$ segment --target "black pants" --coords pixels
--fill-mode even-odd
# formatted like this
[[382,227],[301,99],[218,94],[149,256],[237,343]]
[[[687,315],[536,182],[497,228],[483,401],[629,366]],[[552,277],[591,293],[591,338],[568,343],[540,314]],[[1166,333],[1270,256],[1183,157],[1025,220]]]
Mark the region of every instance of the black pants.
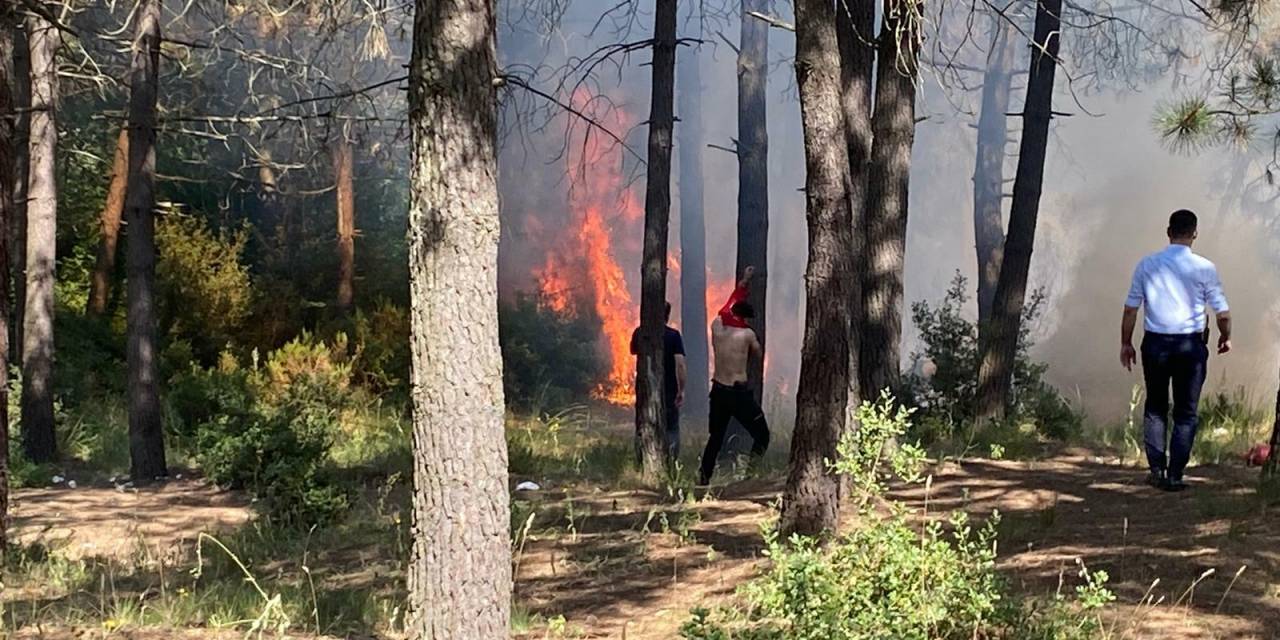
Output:
[[[1198,425],[1198,404],[1207,369],[1208,349],[1201,334],[1176,335],[1147,333],[1144,337],[1141,349],[1147,396],[1144,413],[1144,443],[1151,471],[1174,480],[1181,480],[1190,456]],[[1169,435],[1170,391],[1172,385],[1172,406],[1173,430]],[[1166,437],[1170,444],[1166,454]]]
[[700,484],[708,484],[714,472],[717,459],[724,442],[730,419],[734,418],[747,429],[753,438],[752,455],[758,458],[764,454],[769,444],[770,435],[765,417],[762,410],[756,402],[752,391],[743,383],[729,386],[713,381],[710,396],[710,406],[709,425],[710,435],[703,454],[700,473]]

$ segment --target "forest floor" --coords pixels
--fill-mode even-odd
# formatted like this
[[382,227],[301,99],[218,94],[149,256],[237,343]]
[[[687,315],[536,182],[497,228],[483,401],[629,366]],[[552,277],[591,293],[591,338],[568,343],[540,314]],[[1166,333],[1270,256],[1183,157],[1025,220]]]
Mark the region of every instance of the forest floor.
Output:
[[[1264,508],[1254,491],[1255,473],[1237,465],[1203,466],[1192,469],[1190,491],[1169,495],[1146,486],[1141,470],[1084,450],[1067,449],[1041,461],[962,460],[936,465],[927,495],[923,485],[896,490],[894,497],[934,514],[960,508],[982,517],[1000,511],[1000,568],[1020,594],[1051,597],[1063,580],[1072,586],[1082,560],[1091,570],[1107,570],[1118,599],[1109,616],[1110,638],[1278,639],[1264,622],[1280,618],[1280,510]],[[613,490],[583,481],[513,493],[517,577],[514,634],[520,638],[624,638],[636,640],[675,638],[691,607],[721,602],[758,571],[761,561],[761,523],[769,520],[782,485],[778,474],[721,485],[695,501],[682,501],[664,491]],[[24,544],[38,543],[77,557],[160,557],[190,548],[197,531],[233,531],[252,517],[247,504],[196,479],[135,492],[108,485],[16,491],[13,532]],[[370,541],[348,532],[342,549],[314,552],[315,580],[323,601],[332,592],[395,591],[400,579],[390,539]],[[244,636],[243,632],[153,629],[149,627],[61,621],[35,613],[26,616],[14,638],[218,639]],[[36,586],[1,594],[11,610],[38,605],[54,612],[62,596],[41,597]],[[331,637],[395,637],[383,632],[326,631]]]
[[[1066,450],[1050,460],[1030,462],[975,460],[947,463],[937,469],[927,496],[923,485],[893,493],[912,507],[936,513],[959,508],[980,516],[1000,511],[1000,568],[1020,594],[1049,597],[1077,576],[1080,560],[1092,570],[1107,570],[1118,599],[1108,619],[1109,638],[1278,639],[1266,621],[1280,617],[1280,509],[1264,510],[1254,491],[1257,475],[1241,467],[1216,466],[1195,468],[1190,491],[1167,494],[1146,486],[1142,470],[1080,450]],[[558,522],[560,531],[531,536],[519,558],[517,601],[579,637],[644,639],[675,638],[691,607],[727,598],[757,571],[762,547],[759,525],[770,517],[781,487],[780,480],[762,479],[731,484],[675,514],[665,496],[644,492],[543,492],[532,499],[550,510],[544,517]],[[541,630],[524,637],[544,637]]]

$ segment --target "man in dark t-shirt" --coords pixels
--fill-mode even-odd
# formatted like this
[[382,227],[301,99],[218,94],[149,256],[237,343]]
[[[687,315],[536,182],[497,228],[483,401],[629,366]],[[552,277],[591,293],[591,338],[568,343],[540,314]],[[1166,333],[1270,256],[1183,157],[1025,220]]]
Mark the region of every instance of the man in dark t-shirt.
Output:
[[[666,443],[668,456],[673,460],[677,458],[679,453],[679,435],[680,408],[683,403],[687,370],[682,337],[679,331],[668,324],[665,328],[663,339],[663,359],[664,381],[663,406],[666,419]],[[639,327],[633,333],[630,345],[631,355],[638,355],[638,345]],[[667,323],[670,322],[671,305],[668,301],[665,306]]]

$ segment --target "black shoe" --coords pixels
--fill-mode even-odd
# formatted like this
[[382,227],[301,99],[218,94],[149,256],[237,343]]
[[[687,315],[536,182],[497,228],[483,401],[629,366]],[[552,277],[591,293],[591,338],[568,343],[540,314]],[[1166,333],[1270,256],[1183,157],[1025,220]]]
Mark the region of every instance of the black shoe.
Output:
[[1170,479],[1166,480],[1162,488],[1166,491],[1171,492],[1180,492],[1186,490],[1189,486],[1180,478],[1175,479]]
[[1165,489],[1167,481],[1162,473],[1153,471],[1147,475],[1146,482],[1149,486],[1160,489]]

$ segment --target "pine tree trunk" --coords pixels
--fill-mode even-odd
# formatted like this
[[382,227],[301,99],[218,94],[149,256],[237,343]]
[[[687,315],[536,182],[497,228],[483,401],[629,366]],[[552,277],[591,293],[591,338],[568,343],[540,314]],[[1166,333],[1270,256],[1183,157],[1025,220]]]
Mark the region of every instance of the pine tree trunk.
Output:
[[863,272],[863,328],[859,345],[861,355],[858,368],[862,397],[875,401],[881,391],[896,389],[900,372],[900,348],[903,306],[903,290],[910,169],[915,126],[915,94],[918,71],[919,26],[923,16],[923,3],[910,0],[885,0],[877,63],[873,139],[865,214],[867,268]]
[[336,187],[338,274],[338,282],[336,299],[337,307],[345,313],[351,309],[354,296],[354,261],[355,213],[353,151],[351,143],[343,133],[333,149],[333,158]]
[[58,30],[41,16],[31,16],[26,19],[30,57],[31,112],[28,150],[29,158],[27,223],[26,230],[26,281],[23,344],[22,430],[24,451],[32,462],[51,462],[57,457],[54,419],[54,402],[52,385],[54,349],[54,289],[56,258],[57,195],[56,184],[56,152],[58,135],[55,117],[58,87],[56,53],[60,39]]
[[[0,561],[8,549],[9,478],[8,390],[10,294],[7,286],[9,274],[8,235],[0,232],[0,283],[5,283],[0,289],[0,426],[0,491]],[[0,116],[0,230],[8,229],[15,212],[16,159],[24,154],[18,150],[20,136],[17,130],[17,118]],[[13,5],[0,6],[0,114],[14,114],[17,103],[17,78],[14,67],[15,49],[15,33],[22,23]]]
[[502,366],[498,335],[497,257],[499,228],[496,145],[497,121],[496,64],[494,6],[492,0],[416,0],[410,77],[409,108],[413,148],[409,234],[414,471],[412,553],[408,569],[409,604],[406,637],[413,640],[503,640],[508,638],[512,582]]
[[684,411],[687,415],[705,415],[708,400],[710,373],[708,355],[706,295],[706,250],[704,206],[703,148],[701,58],[692,50],[679,59],[679,108],[681,125],[679,140],[680,237],[681,249],[681,315],[687,370]]
[[837,49],[833,4],[824,0],[796,0],[796,72],[800,97],[806,165],[806,208],[809,248],[806,275],[806,313],[789,473],[782,501],[781,530],[784,535],[798,534],[811,535],[835,532],[839,522],[840,481],[826,462],[833,458],[844,425],[849,383],[849,352],[852,269],[852,230],[849,203],[849,163],[841,101],[840,61]]
[[1273,426],[1273,430],[1269,442],[1269,448],[1267,460],[1262,469],[1262,478],[1264,482],[1270,481],[1277,477],[1277,472],[1280,471],[1280,386],[1277,390],[1275,410],[1276,410]]
[[846,415],[846,424],[853,428],[856,411],[863,399],[860,376],[860,343],[864,331],[863,284],[859,275],[867,271],[866,251],[865,206],[868,183],[868,167],[872,145],[872,82],[875,53],[873,38],[875,7],[874,0],[846,0],[836,4],[836,31],[840,61],[841,105],[849,169],[849,197],[852,232],[850,264],[854,275],[849,284],[850,305],[849,368]]
[[[767,97],[768,53],[768,24],[749,15],[751,11],[770,13],[768,0],[742,0],[740,47],[737,63],[738,97],[738,137],[737,152],[739,164],[736,274],[741,274],[747,266],[754,266],[755,272],[748,301],[755,308],[755,317],[750,322],[764,353],[767,349],[768,234],[769,228]],[[764,357],[751,357],[748,366],[748,383],[759,402],[762,398]]]
[[677,0],[657,0],[655,11],[651,104],[648,144],[645,213],[645,230],[641,271],[641,321],[637,362],[636,399],[638,449],[642,476],[650,483],[664,477],[666,463],[664,442],[665,418],[663,407],[664,372],[662,362],[665,318],[667,255],[673,126]]
[[974,224],[977,261],[977,298],[979,318],[979,331],[985,335],[992,316],[992,307],[999,278],[1004,239],[1003,202],[1004,170],[1008,137],[1007,115],[1009,107],[1017,33],[1013,24],[1006,17],[994,16],[993,21],[991,50],[984,76],[981,107],[978,123],[974,180]]
[[23,19],[19,16],[15,24],[11,27],[13,35],[13,70],[15,87],[14,92],[15,106],[22,110],[16,117],[13,196],[15,205],[13,217],[5,231],[9,234],[9,269],[13,284],[12,313],[9,334],[10,341],[8,355],[11,365],[20,366],[22,361],[23,329],[26,283],[26,222],[28,203],[30,111],[30,53]]
[[154,296],[156,255],[154,210],[155,206],[154,184],[156,161],[156,112],[162,0],[139,0],[137,32],[132,51],[128,133],[128,181],[125,210],[128,227],[127,272],[127,348],[131,477],[136,482],[147,482],[167,475],[167,469],[160,407]]
[[981,345],[977,416],[980,422],[1003,419],[1010,400],[1013,368],[1026,293],[1043,181],[1049,130],[1052,117],[1052,102],[1056,61],[1059,49],[1061,0],[1040,0],[1037,5],[1030,77],[1022,116],[1024,122],[1007,236],[989,331],[989,339]]
[[111,284],[115,269],[120,225],[125,204],[129,154],[128,147],[128,128],[122,128],[119,134],[112,165],[112,174],[105,203],[100,215],[100,237],[94,269],[91,276],[89,296],[86,310],[89,315],[100,315],[106,312],[110,295]]

